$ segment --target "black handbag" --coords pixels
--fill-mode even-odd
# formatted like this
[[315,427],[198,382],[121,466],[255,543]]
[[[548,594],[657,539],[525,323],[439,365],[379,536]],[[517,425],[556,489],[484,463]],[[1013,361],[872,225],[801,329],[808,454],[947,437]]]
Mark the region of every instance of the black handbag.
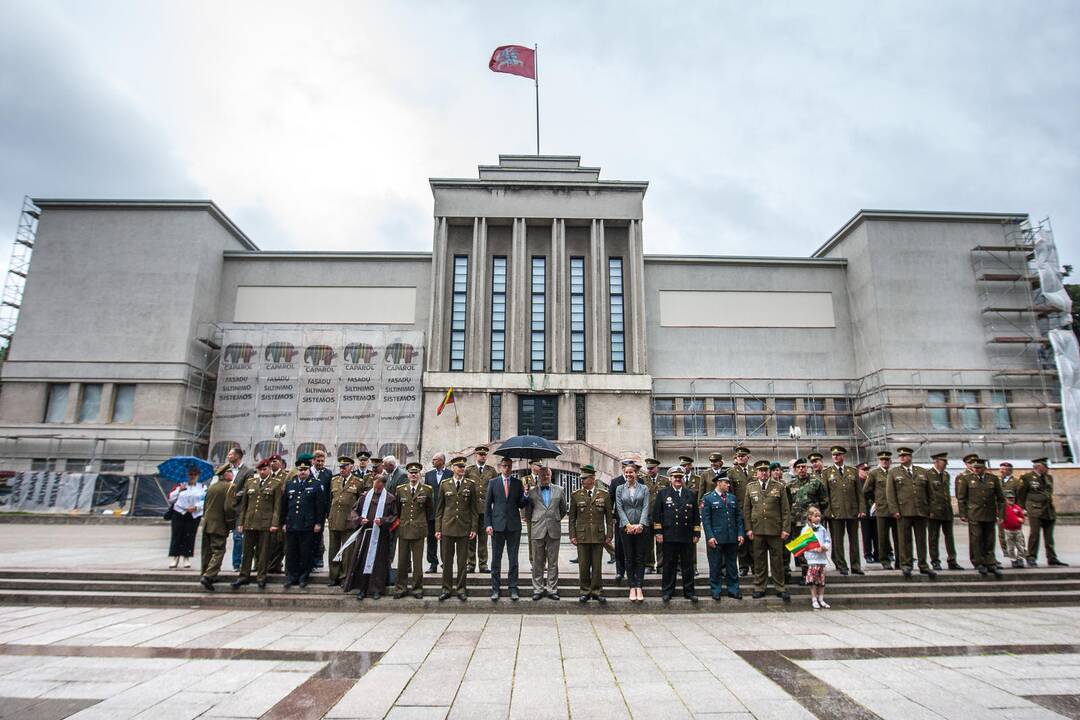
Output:
[[171,520],[176,513],[172,504],[171,503],[163,514],[163,519],[167,520]]

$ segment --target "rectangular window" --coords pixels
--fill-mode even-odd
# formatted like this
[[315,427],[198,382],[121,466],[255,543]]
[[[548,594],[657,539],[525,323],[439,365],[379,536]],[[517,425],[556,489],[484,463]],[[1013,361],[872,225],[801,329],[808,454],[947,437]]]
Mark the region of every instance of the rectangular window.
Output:
[[575,436],[578,441],[586,441],[586,395],[578,393],[574,395],[575,401]]
[[777,432],[778,436],[788,436],[791,428],[797,424],[795,412],[796,408],[796,402],[794,398],[775,398],[774,404]]
[[118,384],[114,386],[113,408],[111,421],[115,423],[130,423],[133,419],[133,410],[135,391],[135,384]]
[[122,472],[125,467],[125,460],[121,459],[102,459],[100,465],[100,471],[104,473],[107,472]]
[[557,412],[557,396],[519,396],[518,404],[519,416],[518,433],[536,435],[552,440],[557,440],[558,417]]
[[490,356],[490,370],[496,372],[505,370],[506,312],[507,270],[507,258],[503,256],[495,256],[492,261],[491,331]]
[[492,443],[501,437],[501,423],[502,395],[497,393],[489,395],[489,439]]
[[65,420],[68,402],[70,384],[66,383],[49,383],[48,390],[47,404],[44,422],[49,423],[61,423]]
[[948,407],[934,407],[937,406],[945,406],[947,403],[948,392],[944,390],[927,390],[927,404],[929,407],[929,417],[931,425],[935,429],[949,429],[951,426]]
[[546,257],[532,257],[531,313],[531,344],[530,369],[535,372],[543,372],[546,368],[546,349],[545,345],[546,335]]
[[851,414],[851,403],[849,398],[833,398],[833,404],[834,410],[837,414],[834,417],[835,426],[837,435],[842,436],[852,436],[854,433],[854,425],[853,418]]
[[764,399],[751,398],[747,398],[743,400],[745,411],[749,413],[763,413],[761,414],[748,414],[744,416],[746,431],[746,435],[750,437],[768,435],[768,416],[763,414],[766,410],[766,403]]
[[99,417],[103,385],[99,383],[88,383],[82,385],[77,421],[81,423],[88,422],[97,422]]
[[807,413],[806,422],[805,433],[807,437],[820,437],[826,435],[825,417],[823,414],[825,410],[825,399],[809,398],[804,401]]
[[450,371],[464,371],[467,296],[468,282],[468,256],[460,255],[454,255],[451,327],[450,348]]
[[82,473],[89,472],[88,466],[90,466],[92,462],[90,458],[70,458],[66,460],[65,467],[65,471],[71,473]]
[[659,437],[670,437],[674,436],[674,416],[670,414],[659,414],[662,413],[670,413],[674,411],[674,398],[654,398],[653,403],[653,418],[654,436]]
[[736,426],[735,405],[733,398],[713,398],[715,433],[718,436],[735,436],[737,432]]
[[43,472],[51,470],[52,464],[48,458],[35,458],[31,460],[31,465],[30,470],[33,472]]
[[1006,390],[991,390],[992,403],[996,406],[993,411],[994,415],[995,430],[1012,430],[1012,425],[1010,411],[1007,405],[1009,401],[1009,392]]
[[704,400],[700,399],[682,398],[683,410],[688,413],[698,413],[683,415],[683,421],[684,435],[689,436],[706,436],[704,409]]
[[585,330],[585,261],[583,257],[570,257],[570,366],[571,372],[585,372],[586,343]]
[[624,325],[625,319],[623,285],[623,263],[622,258],[612,257],[609,261],[610,334],[611,338],[611,372],[625,372],[625,330]]
[[[959,411],[962,428],[968,431],[975,431],[981,428],[980,410],[976,408],[962,407]],[[977,391],[969,390],[956,390],[956,403],[964,405],[978,404],[979,400]]]

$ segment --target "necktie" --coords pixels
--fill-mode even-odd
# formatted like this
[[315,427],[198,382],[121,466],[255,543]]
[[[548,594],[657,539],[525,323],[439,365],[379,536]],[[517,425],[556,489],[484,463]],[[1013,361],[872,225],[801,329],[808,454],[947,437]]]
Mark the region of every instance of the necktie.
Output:
[[504,496],[508,498],[509,494],[508,487],[508,480],[509,479],[504,476]]
[[910,467],[905,467],[905,471],[908,477],[911,478],[912,476],[912,471]]
[[417,488],[416,484],[412,484],[411,486],[411,490],[414,497],[415,496]]

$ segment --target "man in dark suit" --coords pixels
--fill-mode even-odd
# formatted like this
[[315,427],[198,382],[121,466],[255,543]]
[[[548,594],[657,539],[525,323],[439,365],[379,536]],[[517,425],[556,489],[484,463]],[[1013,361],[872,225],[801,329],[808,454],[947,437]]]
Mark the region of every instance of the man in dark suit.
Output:
[[[433,468],[424,474],[424,482],[433,489],[433,507],[437,505],[439,488],[441,481],[450,477],[451,472],[445,468],[446,458],[444,453],[438,452],[432,458]],[[428,533],[426,555],[429,564],[428,573],[434,573],[438,571],[438,556],[437,552],[438,542],[435,538],[435,529],[434,514],[428,519]]]
[[614,508],[614,500],[618,487],[626,482],[623,476],[620,474],[614,477],[609,484],[608,489],[609,496],[612,500],[612,504],[614,519],[614,542],[616,573],[615,580],[616,584],[621,584],[625,574],[625,565],[622,539],[623,533],[620,532],[618,515]]
[[[312,476],[322,488],[323,496],[326,500],[324,504],[327,515],[329,512],[329,499],[331,495],[331,479],[333,475],[332,471],[326,465],[326,452],[322,450],[316,450],[313,454],[311,473]],[[322,568],[325,552],[324,535],[322,529],[317,532],[313,547],[312,568]],[[324,517],[320,523],[324,528],[326,518]]]
[[498,464],[499,474],[488,481],[484,519],[487,535],[492,538],[491,591],[491,601],[498,601],[500,594],[500,579],[502,555],[505,548],[509,556],[507,582],[512,602],[518,600],[518,553],[521,531],[520,509],[526,505],[526,499],[522,484],[516,475],[511,475],[512,461],[508,458],[502,458]]
[[[232,470],[235,495],[233,511],[238,511],[242,498],[242,490],[247,480],[255,475],[254,469],[243,464],[244,451],[238,447],[234,447],[227,453],[226,460]],[[234,571],[238,571],[241,565],[243,541],[243,534],[234,528],[232,529],[233,545],[232,563]]]

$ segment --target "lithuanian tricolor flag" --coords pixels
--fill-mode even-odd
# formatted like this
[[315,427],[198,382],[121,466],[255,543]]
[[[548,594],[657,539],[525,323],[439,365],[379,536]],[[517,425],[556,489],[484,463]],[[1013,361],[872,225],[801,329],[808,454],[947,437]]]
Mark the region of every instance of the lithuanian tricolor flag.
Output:
[[796,557],[808,550],[815,550],[821,547],[813,530],[807,526],[801,534],[786,544],[786,549]]
[[455,403],[453,387],[449,387],[444,398],[437,408],[437,416],[441,414],[447,405],[453,404]]

